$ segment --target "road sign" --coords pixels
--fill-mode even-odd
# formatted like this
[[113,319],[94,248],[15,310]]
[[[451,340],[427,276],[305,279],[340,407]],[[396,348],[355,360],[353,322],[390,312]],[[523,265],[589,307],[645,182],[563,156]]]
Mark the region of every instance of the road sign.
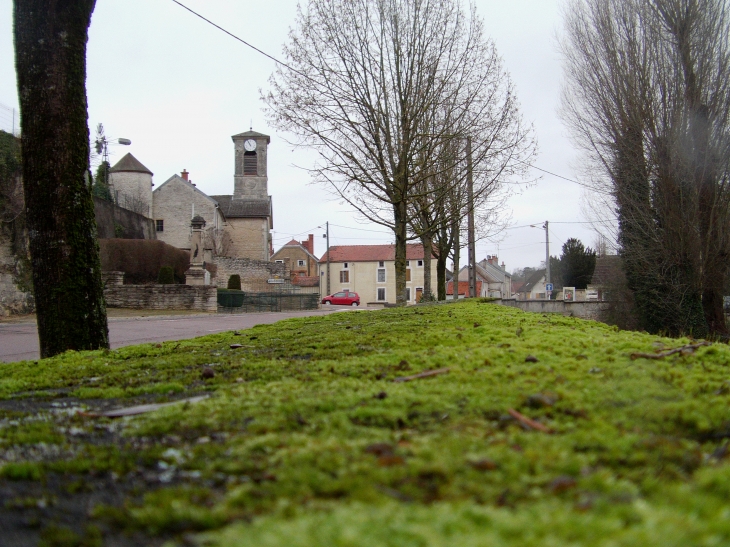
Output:
[[545,287],[546,291],[549,292],[553,291],[553,284],[551,283],[547,283]]

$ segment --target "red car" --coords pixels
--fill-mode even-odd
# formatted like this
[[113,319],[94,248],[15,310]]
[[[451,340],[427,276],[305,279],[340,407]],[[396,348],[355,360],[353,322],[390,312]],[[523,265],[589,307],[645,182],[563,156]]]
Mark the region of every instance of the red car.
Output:
[[328,305],[342,305],[359,306],[360,302],[360,298],[358,294],[349,290],[346,290],[324,297],[321,304]]

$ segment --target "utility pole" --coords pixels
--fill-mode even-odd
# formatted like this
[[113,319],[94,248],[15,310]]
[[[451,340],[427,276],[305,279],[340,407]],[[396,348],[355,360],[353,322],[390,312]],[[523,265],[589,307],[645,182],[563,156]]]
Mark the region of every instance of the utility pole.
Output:
[[546,235],[546,283],[551,283],[550,255],[549,252],[549,222],[546,220],[543,227],[544,227]]
[[473,176],[471,137],[467,135],[466,140],[467,170],[468,214],[468,266],[469,296],[473,298],[476,297],[476,271],[475,267],[476,263],[475,238],[474,213]]
[[327,280],[326,287],[327,291],[326,293],[327,295],[331,294],[330,275],[330,258],[329,235],[329,223],[327,220],[326,225],[326,254],[327,258],[326,265],[326,274]]

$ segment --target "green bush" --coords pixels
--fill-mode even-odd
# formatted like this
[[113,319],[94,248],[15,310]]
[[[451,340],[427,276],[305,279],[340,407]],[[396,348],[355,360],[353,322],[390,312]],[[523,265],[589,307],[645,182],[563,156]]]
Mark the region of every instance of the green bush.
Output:
[[158,284],[174,284],[174,269],[170,266],[164,266],[160,268],[158,276]]
[[234,274],[229,277],[227,288],[231,290],[241,290],[241,282],[240,275],[236,274]]

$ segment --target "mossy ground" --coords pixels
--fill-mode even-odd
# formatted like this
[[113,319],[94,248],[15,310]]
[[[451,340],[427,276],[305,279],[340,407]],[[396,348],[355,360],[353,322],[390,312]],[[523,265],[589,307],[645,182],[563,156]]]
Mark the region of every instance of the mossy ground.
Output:
[[[458,304],[344,313],[300,319],[185,341],[65,355],[49,360],[4,365],[0,388],[0,487],[6,492],[1,521],[33,526],[45,545],[103,545],[107,538],[144,545],[197,543],[225,546],[547,546],[730,546],[730,469],[726,439],[730,436],[730,347],[717,344],[658,360],[631,359],[630,354],[684,346],[691,341],[663,339],[562,316],[533,314],[478,301]],[[163,402],[202,394],[211,395],[199,403],[173,405],[147,414],[119,419],[90,417],[77,413],[150,402]],[[527,429],[507,413],[512,408],[550,428],[550,433]],[[393,382],[396,378],[449,366],[449,373],[408,382]],[[206,366],[215,372],[211,379],[200,376]]]

